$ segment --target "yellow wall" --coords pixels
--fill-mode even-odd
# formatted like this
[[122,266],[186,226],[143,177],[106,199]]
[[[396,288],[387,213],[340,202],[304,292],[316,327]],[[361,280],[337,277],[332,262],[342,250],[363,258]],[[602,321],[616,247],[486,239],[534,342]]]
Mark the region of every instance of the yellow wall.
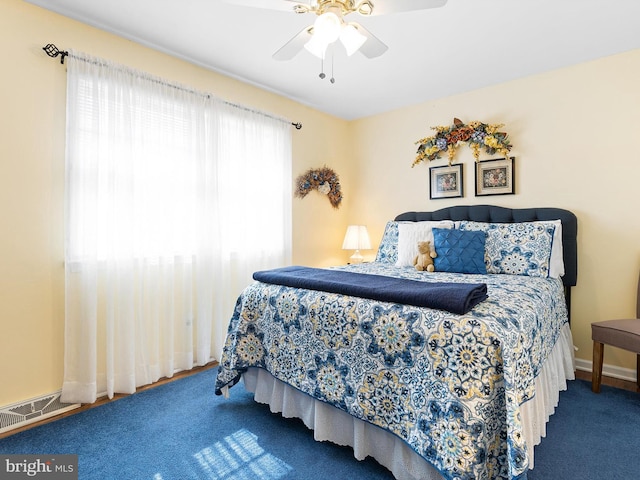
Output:
[[18,0],[0,0],[0,42],[3,46],[2,71],[0,78],[0,220],[2,227],[0,238],[0,407],[59,390],[62,383],[63,361],[64,285],[63,254],[64,231],[63,226],[65,103],[66,73],[59,60],[47,57],[41,48],[49,42],[63,49],[71,48],[133,67],[216,95],[224,99],[302,122],[303,130],[293,130],[293,177],[309,169],[329,165],[339,174],[346,198],[338,211],[332,208],[327,198],[313,192],[304,199],[293,199],[293,262],[324,266],[346,262],[349,253],[339,249],[346,228],[348,207],[352,197],[353,177],[349,169],[348,122],[319,112],[279,96],[201,68]]
[[[355,162],[359,177],[353,207],[362,222],[370,225],[373,237],[380,238],[385,221],[402,211],[438,209],[445,206],[489,203],[511,207],[554,206],[571,210],[578,216],[578,285],[572,291],[572,329],[579,359],[591,361],[590,323],[604,319],[635,316],[635,299],[640,259],[640,49],[595,61],[393,111],[354,122]],[[474,197],[474,161],[470,149],[461,145],[456,161],[464,164],[465,198],[429,200],[428,180],[429,166],[446,165],[446,158],[411,168],[416,148],[415,141],[432,134],[431,126],[451,124],[454,116],[466,122],[504,123],[514,146],[512,153],[516,158],[516,196]],[[604,363],[635,369],[635,355],[606,348]]]
[[[63,226],[65,103],[65,72],[59,61],[48,58],[40,48],[50,42],[118,62],[215,94],[222,98],[303,122],[304,129],[293,132],[293,176],[326,164],[338,172],[345,195],[341,209],[333,210],[327,200],[314,192],[303,200],[293,199],[293,263],[323,266],[345,262],[350,254],[339,249],[347,223],[366,223],[376,247],[386,221],[404,210],[429,210],[456,204],[487,203],[516,207],[555,206],[572,209],[579,217],[579,280],[573,296],[573,330],[579,358],[590,360],[590,322],[603,318],[633,314],[635,283],[640,265],[640,216],[637,212],[640,163],[637,141],[640,125],[640,50],[351,122],[326,115],[299,104],[17,0],[0,0],[0,41],[3,46],[3,74],[0,78],[0,255],[0,406],[59,390],[62,380],[63,325],[64,317]],[[473,197],[473,160],[469,150],[462,148],[457,158],[465,164],[465,195],[464,199],[429,201],[428,196],[428,164],[411,168],[416,140],[430,133],[429,126],[448,124],[454,115],[465,121],[478,120],[489,123],[504,123],[515,147],[517,196]],[[606,351],[605,363],[631,368],[633,358],[626,353]],[[375,251],[362,252],[373,258]]]

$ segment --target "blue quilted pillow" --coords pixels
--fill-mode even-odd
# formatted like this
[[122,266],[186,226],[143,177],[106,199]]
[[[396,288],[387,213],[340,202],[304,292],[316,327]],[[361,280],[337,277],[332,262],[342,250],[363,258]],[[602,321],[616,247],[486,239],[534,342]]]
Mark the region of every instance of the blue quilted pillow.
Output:
[[486,233],[481,231],[465,231],[454,229],[441,229],[433,228],[434,244],[437,256],[434,260],[435,271],[458,273],[479,274],[486,274],[485,255],[485,247]]

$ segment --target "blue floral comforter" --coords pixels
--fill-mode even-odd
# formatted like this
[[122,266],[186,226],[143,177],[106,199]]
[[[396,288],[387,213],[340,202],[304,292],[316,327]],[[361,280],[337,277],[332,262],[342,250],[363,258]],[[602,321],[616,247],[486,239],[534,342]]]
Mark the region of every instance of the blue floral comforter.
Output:
[[561,280],[509,275],[471,275],[418,272],[411,268],[398,268],[382,261],[374,263],[346,266],[341,269],[427,281],[487,284],[488,298],[466,314],[458,315],[442,311],[256,282],[245,289],[238,300],[230,324],[216,383],[216,393],[220,394],[223,387],[234,385],[248,367],[265,368],[276,378],[316,398],[397,435],[449,479],[526,479],[528,459],[520,418],[520,405],[534,396],[534,380],[568,320]]

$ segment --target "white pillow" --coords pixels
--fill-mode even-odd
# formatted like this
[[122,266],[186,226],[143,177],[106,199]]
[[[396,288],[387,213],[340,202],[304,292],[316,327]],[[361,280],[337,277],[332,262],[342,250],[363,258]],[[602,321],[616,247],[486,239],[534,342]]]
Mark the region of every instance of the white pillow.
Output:
[[401,222],[398,223],[398,236],[397,257],[396,266],[400,267],[413,266],[413,261],[418,254],[417,242],[426,241],[434,242],[432,228],[452,229],[455,222],[448,220],[442,221]]
[[562,226],[561,220],[546,221],[556,226],[555,227],[552,243],[551,255],[550,260],[549,277],[556,278],[560,278],[565,274],[565,270],[563,258]]

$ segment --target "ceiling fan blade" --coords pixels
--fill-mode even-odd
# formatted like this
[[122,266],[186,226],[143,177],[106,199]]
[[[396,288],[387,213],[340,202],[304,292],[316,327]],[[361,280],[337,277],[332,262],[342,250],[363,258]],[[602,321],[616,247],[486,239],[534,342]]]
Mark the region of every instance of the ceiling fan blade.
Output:
[[350,25],[352,25],[363,35],[367,38],[367,39],[358,51],[364,55],[369,58],[374,58],[380,56],[388,50],[388,46],[380,40],[374,35],[369,31],[361,25],[355,22],[350,22]]
[[311,26],[306,27],[290,40],[286,43],[277,51],[273,55],[273,59],[281,61],[291,60],[304,46],[311,38],[311,31],[313,27]]
[[232,0],[223,0],[227,3],[242,6],[290,12],[294,12],[295,6],[298,5],[309,6],[309,0]]
[[436,8],[444,6],[448,0],[378,0],[373,2],[373,9],[371,15],[382,15],[417,10]]

